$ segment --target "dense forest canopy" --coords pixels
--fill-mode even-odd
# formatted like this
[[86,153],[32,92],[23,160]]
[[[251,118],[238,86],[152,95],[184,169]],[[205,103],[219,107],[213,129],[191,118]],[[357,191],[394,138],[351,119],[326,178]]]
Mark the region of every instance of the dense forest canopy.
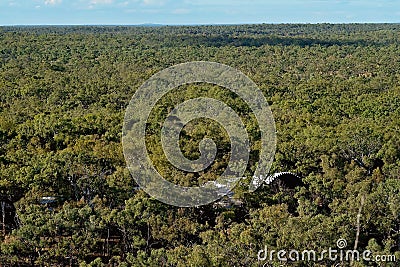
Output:
[[[57,266],[262,266],[257,257],[257,252],[267,246],[271,249],[310,249],[321,250],[335,246],[339,238],[347,239],[349,248],[368,249],[378,254],[400,256],[400,24],[284,24],[270,25],[173,26],[153,27],[118,26],[59,26],[55,27],[21,26],[0,28],[0,201],[1,207],[0,266]],[[270,104],[275,120],[278,140],[275,158],[271,172],[293,172],[303,180],[294,188],[281,181],[263,186],[253,193],[247,193],[246,180],[236,188],[234,195],[214,204],[193,208],[172,207],[155,200],[139,189],[127,169],[121,146],[121,133],[125,109],[134,93],[140,85],[158,71],[176,64],[191,61],[211,61],[226,64],[243,72],[257,84]],[[229,139],[219,125],[206,120],[196,120],[185,126],[180,142],[184,155],[195,160],[199,156],[198,145],[204,136],[216,141],[219,150],[216,161],[206,172],[198,174],[177,171],[169,165],[160,145],[160,124],[174,105],[187,99],[202,96],[212,97],[228,103],[243,119],[250,138],[252,153],[246,175],[250,178],[261,146],[259,128],[244,102],[224,88],[200,83],[177,88],[163,99],[152,113],[146,141],[157,169],[176,183],[188,186],[212,180],[225,169],[228,158]],[[313,266],[312,262],[286,262],[272,261],[271,265]],[[322,260],[315,265],[332,266],[333,262]],[[359,267],[371,264],[363,261],[354,264]],[[391,262],[383,266],[398,266],[398,262]]]

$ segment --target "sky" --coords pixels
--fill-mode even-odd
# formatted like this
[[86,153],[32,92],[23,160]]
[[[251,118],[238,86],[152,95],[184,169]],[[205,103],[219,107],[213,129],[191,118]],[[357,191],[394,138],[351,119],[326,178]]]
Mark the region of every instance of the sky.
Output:
[[246,0],[128,0],[0,0],[0,25],[131,25],[152,23],[169,25],[222,24],[284,23],[364,23],[381,22],[400,23],[400,0]]

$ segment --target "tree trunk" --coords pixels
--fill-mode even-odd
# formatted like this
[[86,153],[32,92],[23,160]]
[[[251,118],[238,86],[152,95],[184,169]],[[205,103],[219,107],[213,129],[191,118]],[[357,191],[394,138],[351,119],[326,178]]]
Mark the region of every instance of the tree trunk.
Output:
[[2,228],[3,234],[5,237],[6,233],[5,220],[6,215],[5,214],[6,210],[5,212],[5,204],[7,204],[3,201],[1,202],[2,216]]

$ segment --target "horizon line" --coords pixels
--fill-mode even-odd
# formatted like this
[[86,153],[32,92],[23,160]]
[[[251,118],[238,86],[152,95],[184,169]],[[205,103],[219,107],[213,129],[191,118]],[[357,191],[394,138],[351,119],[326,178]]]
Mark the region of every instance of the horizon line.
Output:
[[152,27],[190,26],[230,26],[253,25],[324,25],[328,24],[333,25],[349,25],[372,24],[400,24],[400,22],[262,22],[258,23],[208,23],[210,24],[204,23],[174,24],[152,23],[127,24],[103,24],[97,23],[89,24],[0,24],[0,27],[46,27],[55,26],[53,27],[62,26],[119,26]]

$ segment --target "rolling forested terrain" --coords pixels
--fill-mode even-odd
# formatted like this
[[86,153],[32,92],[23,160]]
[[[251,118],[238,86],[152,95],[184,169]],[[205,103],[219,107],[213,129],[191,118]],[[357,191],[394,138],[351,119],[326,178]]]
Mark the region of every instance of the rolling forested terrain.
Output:
[[[318,251],[335,246],[339,237],[347,240],[348,248],[367,249],[384,255],[395,254],[400,260],[400,24],[300,25],[276,25],[128,27],[124,26],[3,27],[0,31],[0,266],[263,266],[257,259],[257,252],[266,246],[271,249],[314,249]],[[128,171],[122,151],[121,134],[125,109],[134,93],[143,82],[162,69],[176,64],[191,61],[211,61],[226,64],[243,72],[257,84],[270,104],[275,120],[277,132],[277,149],[271,172],[293,172],[302,179],[301,185],[293,189],[278,183],[264,186],[250,194],[244,182],[236,188],[234,198],[195,208],[178,208],[161,203],[140,190]],[[153,161],[160,171],[177,184],[192,185],[211,180],[226,167],[228,140],[219,127],[204,119],[186,125],[181,147],[186,157],[194,159],[199,156],[198,145],[204,136],[216,137],[219,150],[218,157],[210,169],[198,176],[172,170],[163,154],[159,139],[160,125],[175,104],[199,96],[213,97],[229,104],[244,120],[250,137],[252,153],[246,176],[251,177],[259,144],[259,131],[244,102],[225,89],[205,84],[193,84],[174,89],[152,114],[147,142]],[[333,266],[333,262],[324,260],[316,263],[304,262],[280,263],[289,266]],[[353,266],[369,266],[374,264],[360,261]],[[398,263],[386,263],[381,266],[398,266]]]

